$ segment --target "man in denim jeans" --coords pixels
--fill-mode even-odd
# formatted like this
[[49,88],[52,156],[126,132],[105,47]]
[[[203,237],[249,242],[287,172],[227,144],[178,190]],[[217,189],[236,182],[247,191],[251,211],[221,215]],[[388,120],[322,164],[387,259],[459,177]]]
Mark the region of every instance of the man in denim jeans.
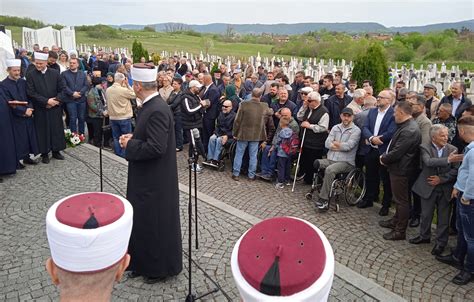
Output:
[[233,137],[237,140],[236,153],[233,166],[232,179],[238,181],[244,153],[247,147],[249,148],[249,163],[248,176],[250,180],[255,180],[255,174],[257,166],[257,154],[260,142],[266,140],[266,133],[265,129],[264,116],[269,110],[268,104],[260,101],[261,92],[259,88],[252,89],[252,96],[251,100],[242,102],[239,108],[234,122],[233,131]]
[[457,222],[456,226],[458,231],[456,248],[451,254],[444,256],[437,256],[436,259],[460,269],[460,272],[453,278],[452,282],[458,285],[465,285],[474,280],[474,186],[474,151],[472,150],[474,147],[474,116],[466,116],[458,120],[458,132],[461,139],[469,144],[465,147],[464,154],[464,158],[458,172],[458,176],[452,193],[452,197],[456,197],[456,210]]
[[78,69],[79,63],[78,58],[72,58],[69,62],[69,70],[64,71],[61,75],[65,85],[63,92],[63,100],[66,104],[66,108],[69,114],[69,128],[74,133],[84,134],[85,132],[86,97],[89,87],[85,73]]
[[115,154],[124,157],[126,152],[120,147],[119,138],[121,135],[131,133],[132,131],[131,119],[133,115],[131,100],[132,99],[136,98],[134,91],[130,87],[124,74],[117,72],[114,76],[114,84],[106,90],[106,99],[114,143],[114,150]]

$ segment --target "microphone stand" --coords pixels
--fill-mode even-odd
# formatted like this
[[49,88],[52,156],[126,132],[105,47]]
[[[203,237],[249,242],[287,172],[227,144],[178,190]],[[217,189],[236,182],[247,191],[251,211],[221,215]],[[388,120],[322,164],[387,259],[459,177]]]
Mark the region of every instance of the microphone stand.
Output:
[[196,301],[200,299],[218,291],[220,289],[216,288],[206,293],[196,297],[192,292],[192,213],[193,209],[192,204],[192,183],[193,169],[194,171],[194,192],[195,214],[195,239],[196,249],[199,249],[198,242],[198,231],[197,196],[197,166],[199,153],[198,152],[193,134],[192,129],[190,129],[190,143],[193,149],[192,156],[188,160],[189,179],[188,190],[188,257],[188,294],[184,302],[191,302]]

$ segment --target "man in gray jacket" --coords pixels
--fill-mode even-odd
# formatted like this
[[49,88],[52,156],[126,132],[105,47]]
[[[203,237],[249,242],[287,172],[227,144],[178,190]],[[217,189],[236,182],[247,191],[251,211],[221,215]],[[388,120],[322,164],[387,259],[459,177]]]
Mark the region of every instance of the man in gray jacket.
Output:
[[325,142],[325,147],[329,150],[326,159],[318,159],[314,161],[314,167],[316,171],[319,169],[325,169],[325,173],[322,186],[319,195],[319,199],[316,203],[316,205],[320,211],[327,211],[329,207],[329,195],[332,183],[335,177],[339,173],[344,173],[349,172],[355,167],[355,158],[361,134],[361,130],[353,123],[353,110],[350,108],[344,108],[341,112],[340,117],[342,122],[334,126],[331,131]]
[[440,124],[435,124],[430,129],[431,142],[420,146],[422,166],[422,170],[412,189],[417,194],[421,197],[421,218],[420,235],[408,241],[413,244],[430,243],[431,231],[431,224],[435,207],[437,208],[437,219],[436,244],[432,251],[432,255],[440,255],[444,250],[448,242],[449,216],[449,204],[452,188],[456,179],[459,163],[463,158],[463,154],[456,154],[457,148],[447,143],[448,139],[448,128]]

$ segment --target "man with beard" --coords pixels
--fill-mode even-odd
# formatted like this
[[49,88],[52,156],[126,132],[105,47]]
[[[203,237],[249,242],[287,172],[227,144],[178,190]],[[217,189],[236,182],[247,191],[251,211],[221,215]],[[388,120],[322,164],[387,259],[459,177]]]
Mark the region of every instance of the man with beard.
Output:
[[48,154],[51,150],[53,158],[60,160],[64,160],[64,156],[59,152],[67,147],[64,137],[64,129],[62,117],[63,110],[61,106],[60,95],[65,87],[58,71],[47,67],[48,53],[35,52],[35,69],[28,73],[27,80],[27,96],[32,101],[34,108],[34,120],[37,133],[39,151],[42,157],[42,162],[46,164],[50,162]]
[[182,252],[179,207],[179,198],[173,115],[169,107],[158,94],[156,81],[157,69],[151,64],[140,63],[132,66],[133,89],[142,106],[137,116],[137,124],[133,134],[125,134],[120,137],[120,146],[125,149],[125,158],[129,161],[127,192],[127,198],[133,206],[134,216],[132,233],[128,250],[131,256],[129,277],[134,278],[143,275],[145,283],[153,284],[171,276],[179,274],[182,269]]
[[18,161],[18,168],[24,168],[24,164],[36,164],[36,162],[30,158],[30,154],[36,155],[39,153],[35,129],[33,119],[33,111],[34,111],[32,102],[27,99],[26,80],[21,78],[21,59],[7,60],[7,67],[8,76],[1,84],[5,94],[7,101],[25,101],[29,104],[25,106],[15,106],[12,110],[12,126],[15,139],[15,144],[17,160],[23,160],[23,165]]
[[278,96],[279,84],[277,83],[271,83],[270,88],[270,92],[261,97],[261,101],[267,103],[269,107],[273,104],[271,103],[277,103],[278,101]]

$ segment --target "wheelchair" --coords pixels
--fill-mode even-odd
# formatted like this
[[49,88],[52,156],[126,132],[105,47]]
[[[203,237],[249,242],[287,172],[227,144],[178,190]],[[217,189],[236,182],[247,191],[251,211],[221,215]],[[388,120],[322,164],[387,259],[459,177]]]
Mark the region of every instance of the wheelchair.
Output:
[[[348,206],[352,206],[356,205],[364,197],[366,190],[365,174],[360,168],[356,168],[346,173],[337,173],[331,185],[329,196],[329,206],[334,200],[335,207],[335,211],[339,213],[340,207],[339,203],[342,198]],[[313,175],[313,180],[310,192],[305,194],[305,198],[312,201],[314,191],[320,191],[324,177],[324,169],[320,169],[315,173]]]
[[207,163],[203,162],[203,165],[212,167],[221,172],[225,170],[225,167],[226,159],[228,159],[231,161],[231,165],[233,164],[234,156],[235,158],[236,148],[236,144],[237,146],[236,140],[231,139],[233,140],[228,141],[223,147],[219,156],[219,164],[218,166],[206,164]]

